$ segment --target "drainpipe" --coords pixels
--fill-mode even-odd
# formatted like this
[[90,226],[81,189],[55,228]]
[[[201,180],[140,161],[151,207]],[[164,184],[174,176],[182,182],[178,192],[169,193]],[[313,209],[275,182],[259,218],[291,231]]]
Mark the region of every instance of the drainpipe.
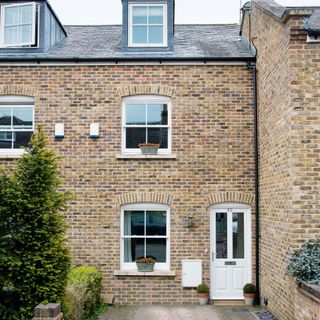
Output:
[[256,272],[256,289],[255,304],[259,305],[261,304],[260,289],[260,228],[259,205],[259,161],[258,128],[258,119],[257,96],[257,70],[255,65],[251,65],[249,61],[247,66],[250,71],[251,69],[253,76],[253,80],[254,102],[254,155],[255,177],[255,204],[256,226],[255,234],[256,242],[255,252]]

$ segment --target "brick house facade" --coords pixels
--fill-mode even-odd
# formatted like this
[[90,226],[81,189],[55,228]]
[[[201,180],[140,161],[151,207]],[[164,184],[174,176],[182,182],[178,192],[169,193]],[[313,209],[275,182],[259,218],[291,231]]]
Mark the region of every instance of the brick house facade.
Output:
[[[311,88],[301,111],[301,90],[310,90],[304,86],[310,82],[319,84],[319,75],[316,67],[304,78],[292,80],[292,75],[305,69],[306,60],[300,65],[293,53],[308,50],[308,58],[318,64],[319,44],[306,45],[306,33],[302,27],[300,17],[294,16],[284,24],[269,16],[260,2],[253,4],[250,33],[248,11],[243,14],[242,37],[238,37],[239,27],[232,25],[194,26],[186,25],[173,27],[173,1],[168,0],[164,6],[153,0],[138,2],[147,11],[164,9],[162,19],[168,23],[167,29],[159,22],[149,25],[150,15],[144,27],[148,30],[145,47],[135,43],[134,1],[124,1],[124,18],[133,17],[121,26],[62,26],[47,1],[36,1],[37,22],[45,29],[29,47],[0,48],[0,108],[10,110],[13,123],[15,112],[9,105],[32,104],[34,113],[33,126],[43,124],[51,147],[62,157],[61,172],[67,189],[74,194],[66,215],[73,263],[97,266],[104,274],[104,291],[114,295],[116,302],[126,304],[157,303],[196,303],[195,285],[183,286],[182,281],[192,281],[182,271],[183,261],[196,262],[200,260],[202,265],[201,280],[210,285],[212,299],[240,299],[243,284],[256,279],[255,203],[254,102],[254,74],[251,67],[257,59],[258,78],[261,223],[261,294],[269,296],[271,308],[278,311],[279,319],[285,319],[285,312],[290,312],[290,296],[280,297],[287,284],[283,277],[283,266],[290,253],[308,237],[316,238],[318,230],[316,206],[318,202],[317,152],[319,148],[317,94]],[[156,255],[159,262],[154,273],[139,273],[130,265],[138,255]],[[11,138],[12,150],[0,151],[0,165],[12,164],[19,155],[15,150],[15,127],[11,127],[13,134],[5,134],[3,140]],[[160,139],[160,148],[157,155],[142,155],[136,144],[143,139]],[[150,46],[151,28],[157,26],[164,32],[157,47]],[[257,57],[250,45],[254,33],[262,44],[267,40],[276,50],[260,49],[256,39]],[[90,137],[90,126],[99,123],[98,139]],[[56,124],[63,124],[63,128],[58,138]],[[50,27],[41,20],[50,14]],[[21,101],[15,97],[31,97],[33,101]],[[267,33],[263,24],[267,18],[270,26]],[[131,35],[120,41],[129,27]],[[234,276],[230,285],[230,271]],[[264,62],[275,60],[274,64]]]

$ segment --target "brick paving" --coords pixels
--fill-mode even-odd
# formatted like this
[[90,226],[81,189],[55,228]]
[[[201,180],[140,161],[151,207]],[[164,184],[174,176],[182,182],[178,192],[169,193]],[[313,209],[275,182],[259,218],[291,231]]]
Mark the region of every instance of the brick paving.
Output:
[[100,320],[191,320],[195,319],[202,320],[255,320],[258,319],[251,314],[252,311],[257,311],[257,309],[250,307],[226,307],[207,305],[208,306],[190,305],[143,305],[141,306],[114,306],[109,308],[107,312]]

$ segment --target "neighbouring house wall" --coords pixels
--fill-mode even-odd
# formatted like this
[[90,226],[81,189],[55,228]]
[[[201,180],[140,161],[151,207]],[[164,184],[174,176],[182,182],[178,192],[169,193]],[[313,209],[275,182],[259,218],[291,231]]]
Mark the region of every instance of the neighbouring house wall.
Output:
[[[0,67],[0,94],[30,94],[35,96],[35,114],[36,124],[43,124],[51,145],[63,158],[61,162],[61,172],[67,187],[74,195],[66,215],[69,228],[68,232],[74,264],[86,264],[98,266],[103,271],[105,292],[114,294],[117,303],[135,304],[148,303],[197,303],[195,289],[181,289],[181,259],[203,259],[204,281],[210,283],[210,206],[218,202],[243,202],[252,205],[252,224],[254,228],[254,185],[253,106],[252,74],[245,65],[163,66],[64,66]],[[114,271],[120,270],[120,205],[131,202],[158,202],[170,204],[171,212],[171,270],[176,272],[175,277],[161,277],[115,276]],[[164,93],[171,96],[173,112],[172,117],[172,148],[177,159],[120,159],[115,156],[121,153],[121,100],[129,92],[148,94]],[[54,125],[58,122],[65,122],[65,138],[61,141],[54,140]],[[88,138],[90,122],[100,122],[100,139]],[[187,228],[187,218],[191,213],[194,217],[195,227],[191,229]],[[9,162],[1,159],[0,166]]]
[[[296,319],[294,308],[295,299],[289,280],[285,275],[285,268],[291,254],[307,240],[319,237],[319,209],[320,201],[319,192],[320,182],[319,177],[320,119],[319,115],[320,97],[320,44],[307,44],[302,18],[291,17],[286,23],[281,22],[254,3],[251,14],[251,35],[257,51],[259,131],[260,173],[261,262],[261,296],[268,296],[270,310],[281,320]],[[248,13],[246,12],[243,35],[248,39]]]

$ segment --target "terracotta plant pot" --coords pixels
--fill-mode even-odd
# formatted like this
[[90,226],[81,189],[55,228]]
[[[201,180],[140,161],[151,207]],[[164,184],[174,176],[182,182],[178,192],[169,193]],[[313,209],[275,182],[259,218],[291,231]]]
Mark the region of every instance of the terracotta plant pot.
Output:
[[254,301],[255,295],[256,294],[244,294],[244,296],[245,304],[249,306],[252,306]]
[[198,299],[199,305],[206,305],[208,303],[209,295],[210,294],[204,293],[198,293]]

